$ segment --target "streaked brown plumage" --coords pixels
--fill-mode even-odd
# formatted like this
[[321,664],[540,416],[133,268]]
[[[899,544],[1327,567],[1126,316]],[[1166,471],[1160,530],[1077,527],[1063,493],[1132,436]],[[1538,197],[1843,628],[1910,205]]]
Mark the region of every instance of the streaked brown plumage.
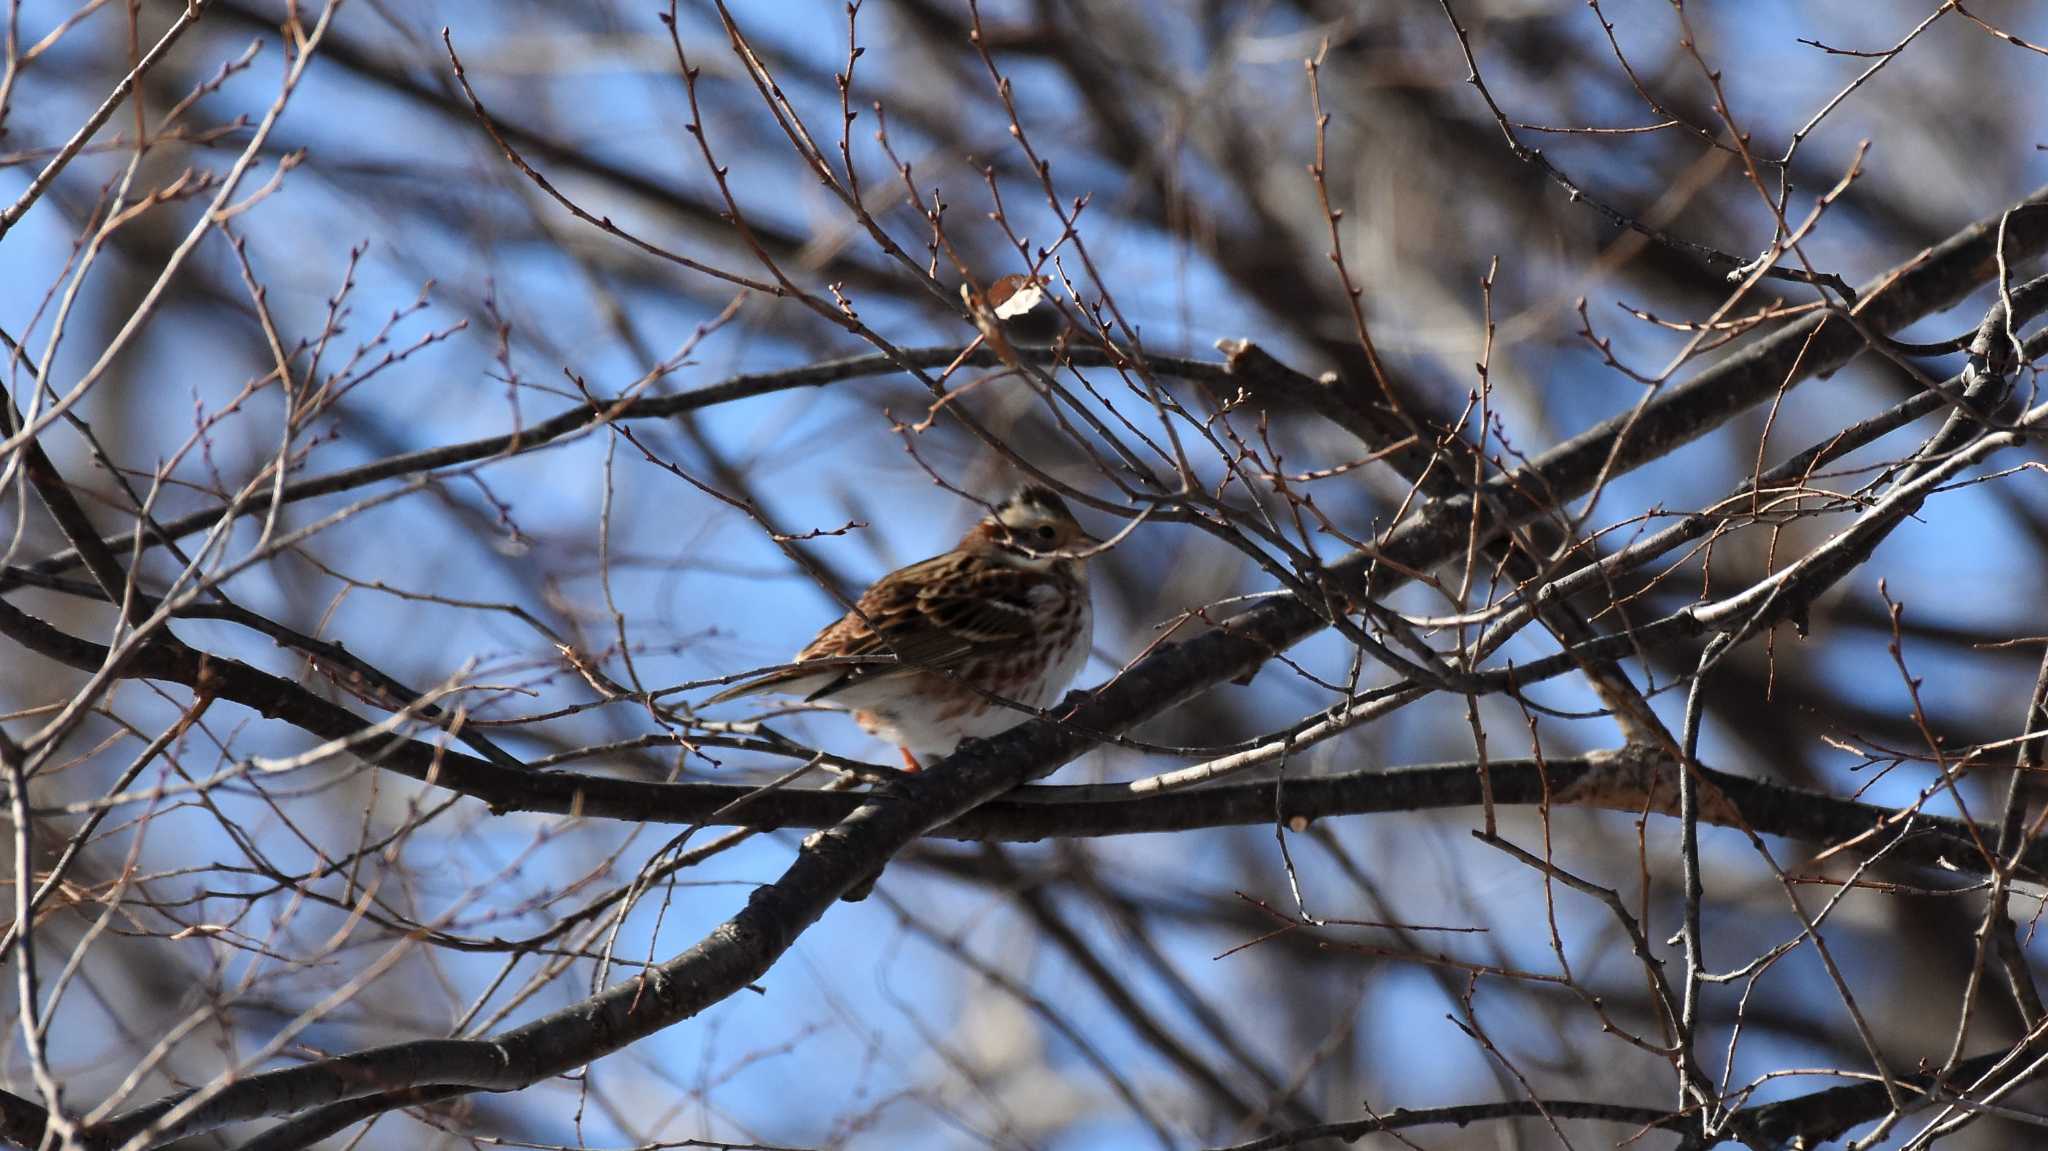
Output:
[[864,729],[900,745],[908,762],[949,754],[962,740],[991,735],[1015,725],[1056,700],[1087,660],[1092,638],[1092,611],[1084,566],[1086,549],[1097,542],[1084,531],[1054,491],[1029,485],[1011,496],[950,551],[888,574],[863,593],[854,610],[826,628],[794,658],[797,664],[823,659],[873,657],[876,663],[776,671],[713,696],[706,704],[762,693],[793,695],[846,707]]

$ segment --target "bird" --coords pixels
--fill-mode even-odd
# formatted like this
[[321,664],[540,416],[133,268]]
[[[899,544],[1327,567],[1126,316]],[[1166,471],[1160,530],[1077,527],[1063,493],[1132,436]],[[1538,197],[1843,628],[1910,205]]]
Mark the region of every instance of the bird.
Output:
[[[738,684],[707,699],[701,707],[759,694],[794,696],[848,710],[863,729],[898,746],[907,770],[920,771],[926,762],[946,756],[965,740],[990,736],[1018,725],[1057,699],[1086,664],[1091,651],[1093,614],[1085,563],[1103,543],[1083,530],[1062,498],[1047,486],[1028,483],[1006,496],[949,551],[891,572],[863,592],[852,610],[824,629],[796,655],[792,665]],[[832,659],[830,666],[804,668],[803,663]]]

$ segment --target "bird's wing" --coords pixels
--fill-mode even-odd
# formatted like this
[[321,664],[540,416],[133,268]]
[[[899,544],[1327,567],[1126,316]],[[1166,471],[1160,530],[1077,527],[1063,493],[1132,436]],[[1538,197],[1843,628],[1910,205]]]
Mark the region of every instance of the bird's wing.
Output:
[[812,689],[806,698],[822,699],[858,681],[920,669],[945,669],[973,656],[995,652],[1033,637],[1042,600],[1033,591],[1048,580],[1039,573],[993,564],[972,556],[949,554],[901,570],[880,581],[859,600],[858,608],[823,632],[797,656],[799,662],[820,658],[870,656],[894,662],[865,667],[849,665],[835,678]]
[[1051,580],[1044,574],[997,564],[969,554],[949,553],[908,566],[884,577],[863,593],[854,610],[823,630],[795,657],[798,664],[815,660],[872,658],[873,664],[846,664],[817,669],[789,668],[752,680],[711,697],[706,704],[767,692],[800,695],[809,700],[824,699],[855,683],[921,669],[944,669],[968,658],[1024,642],[1034,634]]

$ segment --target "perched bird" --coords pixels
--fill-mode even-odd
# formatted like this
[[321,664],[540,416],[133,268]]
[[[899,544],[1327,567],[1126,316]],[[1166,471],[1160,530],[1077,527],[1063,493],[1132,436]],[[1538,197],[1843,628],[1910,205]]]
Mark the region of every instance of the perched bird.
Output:
[[899,745],[908,769],[919,770],[919,760],[946,756],[964,739],[989,736],[1015,726],[1057,699],[1089,659],[1092,636],[1092,608],[1085,570],[1086,550],[1099,542],[1080,526],[1063,500],[1048,488],[1029,484],[1011,495],[950,551],[885,575],[860,597],[855,609],[825,629],[795,656],[795,664],[836,657],[873,657],[873,663],[839,663],[815,669],[791,666],[715,694],[706,704],[767,692],[846,707],[864,730]]

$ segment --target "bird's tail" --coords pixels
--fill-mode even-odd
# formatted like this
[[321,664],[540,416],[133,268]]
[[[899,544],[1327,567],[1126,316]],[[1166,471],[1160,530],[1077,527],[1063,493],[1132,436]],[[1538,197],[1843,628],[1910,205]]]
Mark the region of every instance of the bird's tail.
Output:
[[702,701],[698,706],[708,706],[746,697],[770,694],[792,696],[810,699],[822,692],[827,692],[846,678],[846,668],[808,670],[797,668],[784,668],[731,686]]

